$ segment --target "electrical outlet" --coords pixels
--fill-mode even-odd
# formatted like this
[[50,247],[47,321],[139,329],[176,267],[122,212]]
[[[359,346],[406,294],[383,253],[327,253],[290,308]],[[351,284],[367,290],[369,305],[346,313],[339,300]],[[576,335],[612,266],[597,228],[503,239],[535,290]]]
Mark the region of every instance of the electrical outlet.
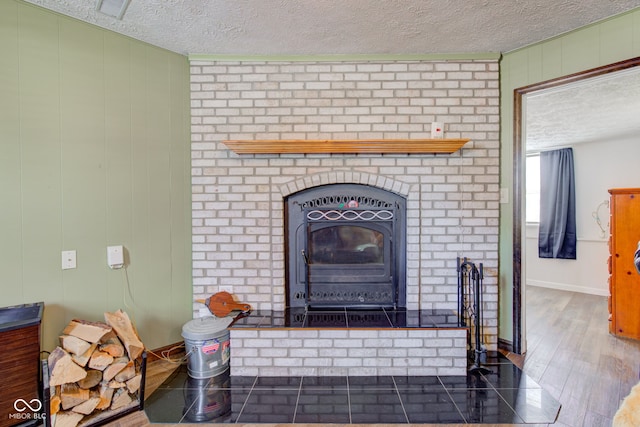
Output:
[[122,245],[118,245],[114,246],[107,246],[107,262],[109,267],[113,269],[121,269],[124,265],[124,249]]
[[64,270],[69,269],[73,269],[77,268],[76,257],[76,251],[74,250],[69,250],[65,251],[62,251],[61,258],[62,256],[62,269]]

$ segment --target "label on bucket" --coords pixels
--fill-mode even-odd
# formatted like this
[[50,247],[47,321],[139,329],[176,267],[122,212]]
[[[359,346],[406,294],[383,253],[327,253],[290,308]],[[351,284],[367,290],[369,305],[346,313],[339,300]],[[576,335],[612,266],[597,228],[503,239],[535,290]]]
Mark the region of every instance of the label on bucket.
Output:
[[207,354],[207,355],[216,353],[220,347],[220,341],[216,339],[212,339],[214,340],[206,341],[204,342],[201,348],[202,353]]

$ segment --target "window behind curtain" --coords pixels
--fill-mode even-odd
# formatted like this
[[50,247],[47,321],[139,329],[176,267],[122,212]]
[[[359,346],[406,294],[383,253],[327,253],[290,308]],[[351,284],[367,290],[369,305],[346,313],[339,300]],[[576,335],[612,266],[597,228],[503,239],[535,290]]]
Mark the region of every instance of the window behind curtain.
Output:
[[525,179],[526,193],[525,197],[526,213],[525,219],[527,223],[539,223],[540,215],[540,157],[537,153],[536,155],[530,155],[526,157],[526,175]]

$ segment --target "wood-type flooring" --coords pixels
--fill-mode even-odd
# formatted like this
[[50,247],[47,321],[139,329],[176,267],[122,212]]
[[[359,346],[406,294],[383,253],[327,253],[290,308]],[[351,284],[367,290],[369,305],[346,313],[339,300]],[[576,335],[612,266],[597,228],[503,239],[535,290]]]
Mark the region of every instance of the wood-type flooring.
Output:
[[622,400],[639,381],[640,369],[640,342],[613,336],[608,331],[607,297],[528,286],[526,294],[527,349],[523,371],[545,389],[563,405],[554,427],[609,427]]

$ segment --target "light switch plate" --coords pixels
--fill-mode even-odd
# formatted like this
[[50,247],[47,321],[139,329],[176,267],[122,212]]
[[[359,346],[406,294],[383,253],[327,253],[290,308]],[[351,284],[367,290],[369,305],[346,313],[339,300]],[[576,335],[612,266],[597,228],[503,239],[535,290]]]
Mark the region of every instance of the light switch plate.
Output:
[[503,204],[509,203],[509,189],[507,188],[500,188],[500,203]]

